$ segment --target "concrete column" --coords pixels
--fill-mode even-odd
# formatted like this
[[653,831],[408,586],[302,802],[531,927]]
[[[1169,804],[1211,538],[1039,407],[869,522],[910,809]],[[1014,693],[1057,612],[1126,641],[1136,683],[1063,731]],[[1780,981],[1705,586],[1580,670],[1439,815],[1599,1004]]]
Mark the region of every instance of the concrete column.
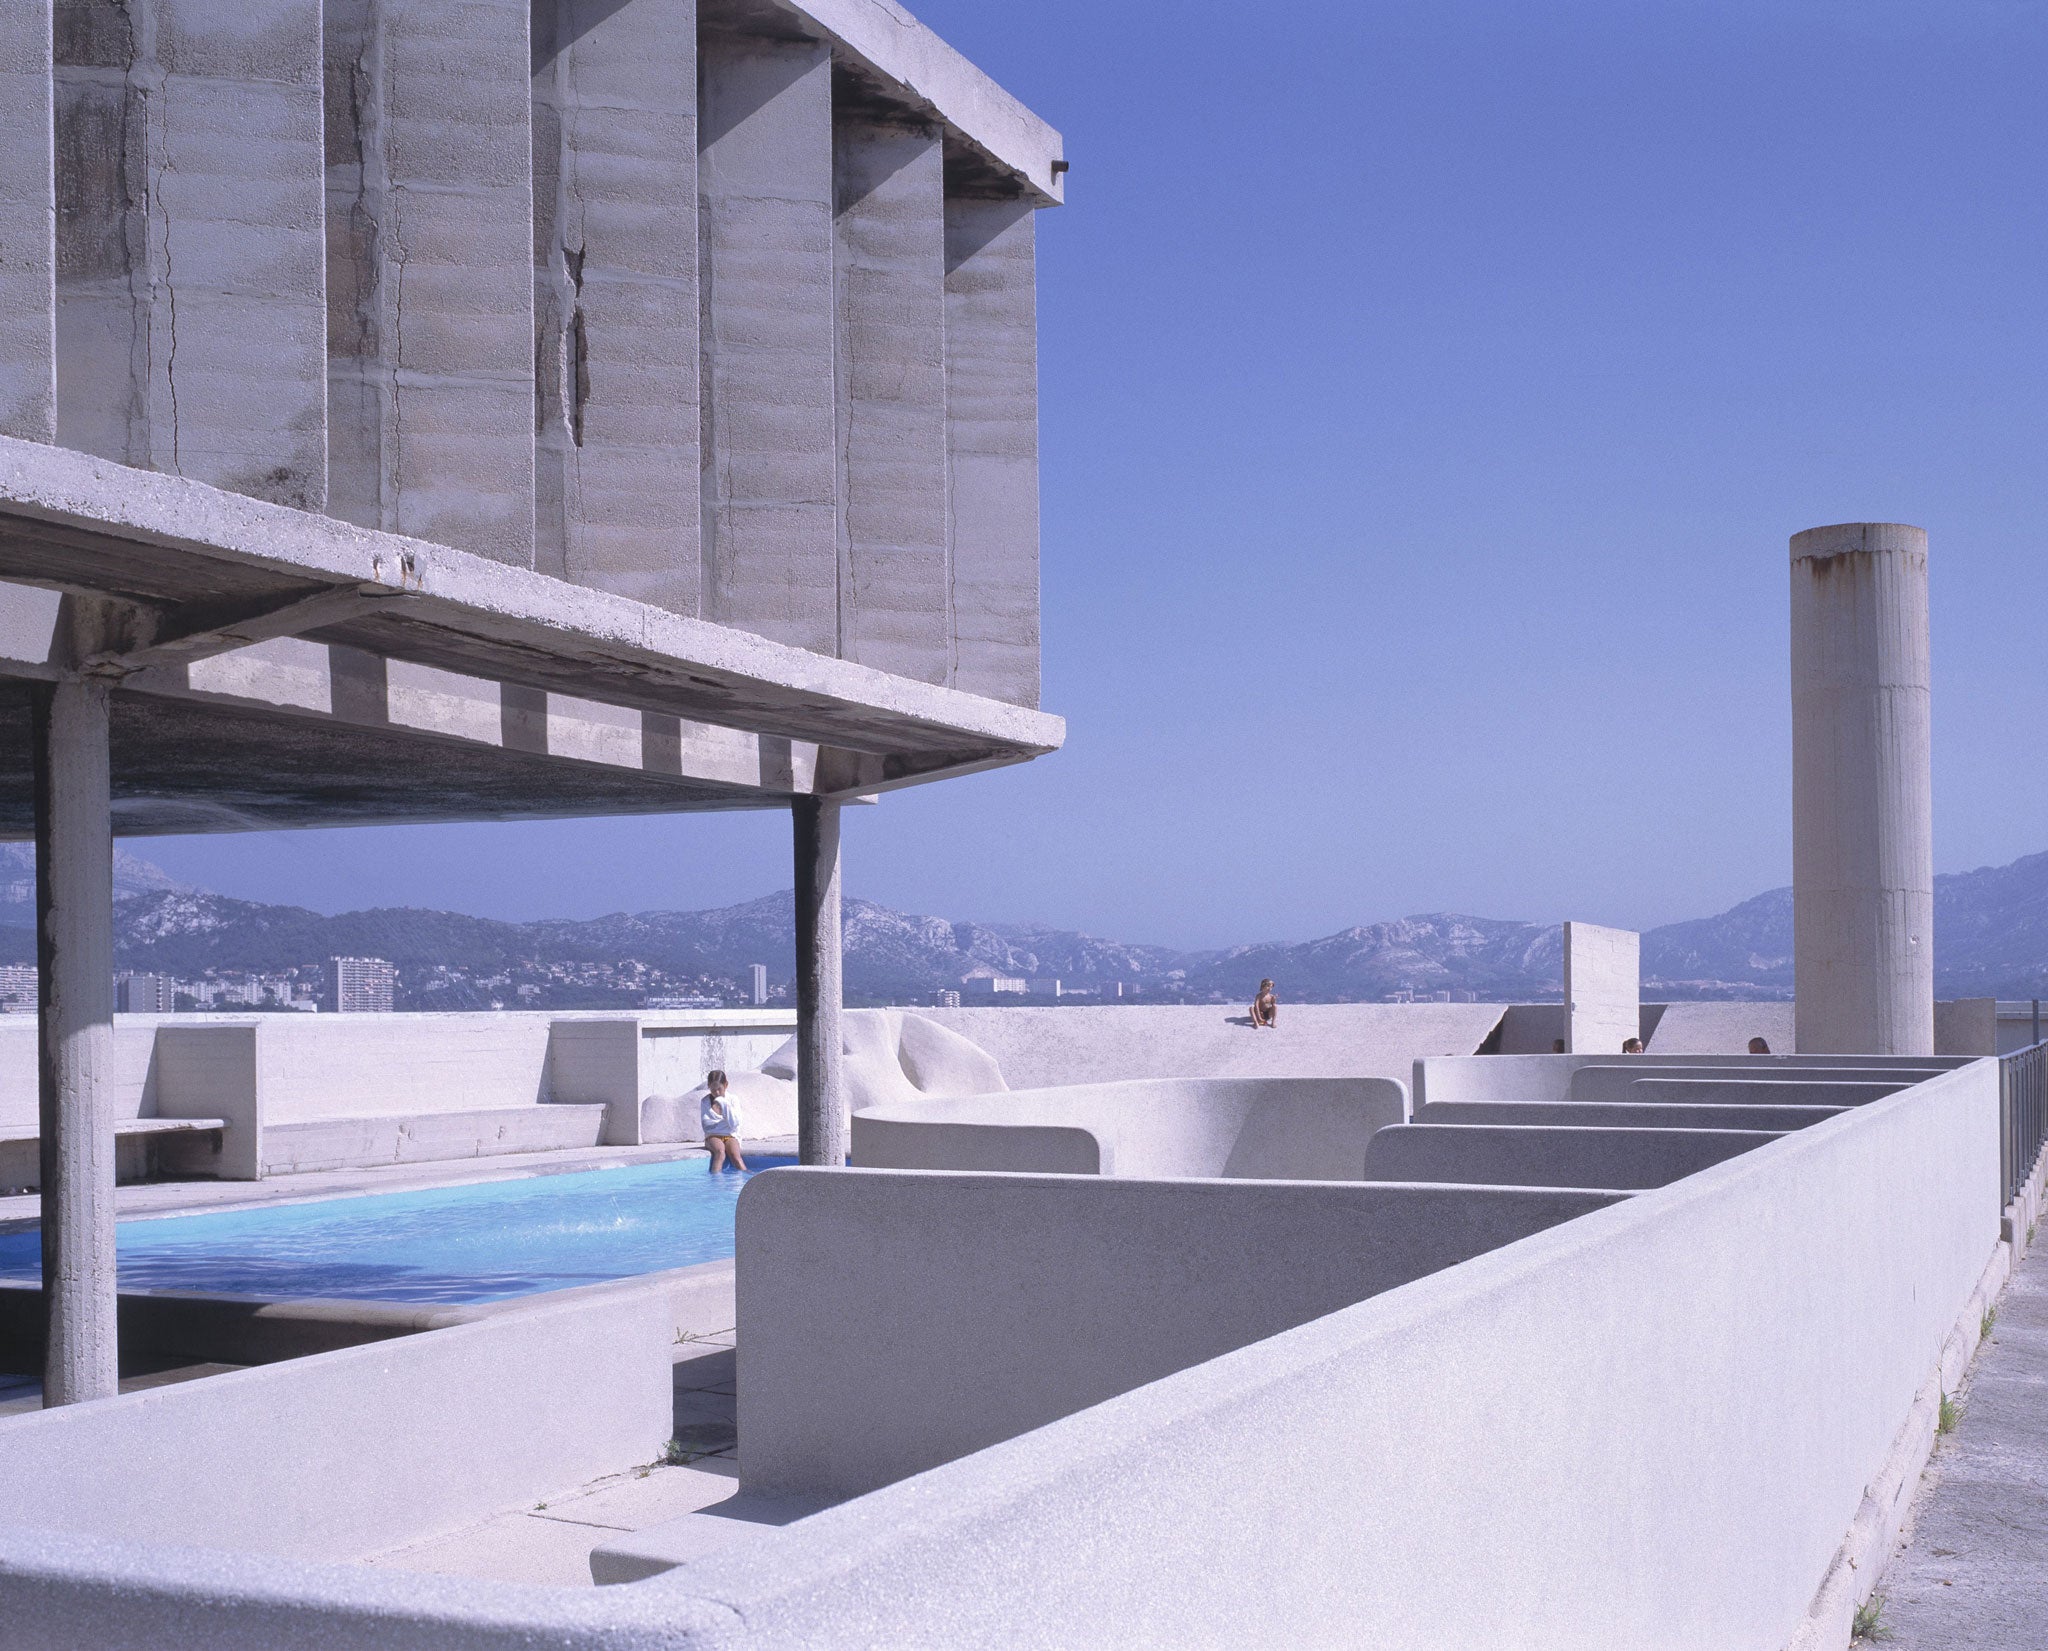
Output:
[[322,508],[326,497],[325,316],[320,12],[307,0],[67,0],[56,12],[55,55],[57,370],[58,434],[62,444],[301,508]]
[[535,0],[532,78],[536,351],[536,565],[544,572],[693,615],[698,611],[700,566],[696,58],[695,0]]
[[1034,232],[1032,207],[1018,199],[949,198],[946,210],[947,379],[952,583],[956,618],[952,683],[963,690],[1033,707],[1039,700],[1039,532]]
[[50,0],[12,0],[0,13],[0,435],[50,442],[56,429],[54,275],[55,178],[53,161],[52,16]]
[[705,618],[820,653],[835,654],[839,645],[831,58],[827,44],[711,34],[700,37],[700,247],[703,425],[702,613]]
[[329,289],[327,387],[331,434],[331,514],[361,525],[402,532],[528,567],[534,559],[534,368],[530,0],[325,0]]
[[1799,1052],[1925,1055],[1933,1052],[1932,854],[1926,534],[1915,526],[1860,522],[1807,530],[1791,538],[1796,1020]]
[[840,805],[834,801],[801,796],[793,802],[798,1071],[799,1161],[807,1165],[840,1165],[845,1162],[850,1130],[842,1074],[842,943],[840,869]]
[[838,416],[840,519],[840,653],[845,658],[927,682],[946,683],[950,666],[950,584],[947,551],[947,439],[945,365],[945,236],[943,152],[939,132],[843,100],[835,118]]
[[115,1244],[115,1142],[105,1085],[112,1052],[113,987],[109,689],[105,682],[75,679],[31,685],[37,864],[43,1280],[47,1331],[44,1402],[54,1406],[110,1396],[117,1391]]

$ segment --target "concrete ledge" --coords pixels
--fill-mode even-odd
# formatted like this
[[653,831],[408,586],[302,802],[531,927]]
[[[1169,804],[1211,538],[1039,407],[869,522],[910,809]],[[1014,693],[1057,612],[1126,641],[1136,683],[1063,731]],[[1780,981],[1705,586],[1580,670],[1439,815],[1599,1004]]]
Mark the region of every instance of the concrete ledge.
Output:
[[1860,1105],[1887,1096],[1919,1080],[1925,1074],[1903,1073],[1859,1077],[1835,1071],[1779,1076],[1684,1074],[1649,1074],[1608,1067],[1582,1069],[1573,1076],[1568,1099],[1587,1102],[1640,1101],[1684,1103]]
[[1375,1135],[1365,1154],[1366,1181],[1533,1187],[1637,1189],[1658,1188],[1779,1138],[1773,1131],[1572,1128],[1478,1125],[1444,1128],[1412,1125],[1387,1128]]
[[270,1125],[265,1131],[263,1171],[266,1176],[389,1163],[418,1162],[593,1147],[603,1139],[606,1109],[602,1104],[544,1104],[509,1108],[416,1115],[339,1118]]
[[1433,1125],[1518,1125],[1525,1126],[1788,1131],[1823,1121],[1846,1110],[1843,1106],[1667,1104],[1616,1101],[1583,1103],[1437,1102],[1418,1107],[1412,1123]]

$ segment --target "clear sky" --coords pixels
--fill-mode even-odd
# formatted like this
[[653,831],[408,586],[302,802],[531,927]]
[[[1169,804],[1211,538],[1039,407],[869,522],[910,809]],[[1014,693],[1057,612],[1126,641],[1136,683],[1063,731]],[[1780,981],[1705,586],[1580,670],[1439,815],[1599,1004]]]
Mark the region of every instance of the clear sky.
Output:
[[[1938,870],[1961,870],[2048,847],[2048,768],[2038,757],[2048,613],[2048,5],[2026,0],[1304,0],[1280,9],[1206,0],[925,0],[918,13],[1067,135],[1070,205],[1039,217],[1046,706],[1070,719],[1068,748],[1028,768],[902,793],[848,817],[848,890],[945,917],[1049,922],[1125,939],[1191,944],[1301,938],[1427,910],[1643,925],[1712,912],[1789,879],[1787,535],[1835,520],[1909,520],[1931,532]],[[723,904],[788,885],[786,820],[764,816],[285,834],[131,844],[175,872],[226,892],[329,909],[402,902],[516,917]]]

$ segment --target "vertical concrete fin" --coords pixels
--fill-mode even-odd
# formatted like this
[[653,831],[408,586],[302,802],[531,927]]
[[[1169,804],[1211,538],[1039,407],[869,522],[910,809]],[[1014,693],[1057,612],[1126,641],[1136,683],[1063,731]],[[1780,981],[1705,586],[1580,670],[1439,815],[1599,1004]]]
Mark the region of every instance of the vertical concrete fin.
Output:
[[55,439],[55,178],[54,174],[52,12],[50,0],[11,0],[0,12],[0,434],[47,443]]
[[703,34],[699,41],[699,187],[702,312],[703,479],[702,616],[819,653],[835,654],[839,643],[834,351],[833,190],[830,50],[823,42]]
[[694,0],[534,0],[532,58],[534,216],[536,566],[562,577],[690,614],[698,612],[699,536],[696,33]]
[[334,416],[332,511],[350,521],[442,542],[523,567],[534,564],[534,372],[530,0],[327,0],[327,216],[332,260],[328,392]]
[[318,0],[64,0],[55,16],[58,432],[64,444],[300,508],[321,508],[326,493],[325,256],[321,185],[321,14]]
[[943,151],[937,130],[871,108],[844,78],[835,89],[838,458],[840,505],[840,652],[843,657],[908,677],[943,685],[950,670],[951,596],[946,544],[945,219]]
[[952,686],[1026,706],[1037,706],[1040,686],[1034,209],[1024,200],[951,196],[946,203],[946,298],[950,537],[954,630]]

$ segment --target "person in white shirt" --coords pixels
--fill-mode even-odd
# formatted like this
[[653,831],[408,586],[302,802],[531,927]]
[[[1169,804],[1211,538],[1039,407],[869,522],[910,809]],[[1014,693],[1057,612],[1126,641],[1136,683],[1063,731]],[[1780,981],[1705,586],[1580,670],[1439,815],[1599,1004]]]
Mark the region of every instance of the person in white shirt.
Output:
[[747,1168],[741,1151],[736,1110],[727,1098],[728,1078],[724,1070],[711,1070],[706,1077],[706,1094],[700,1106],[701,1132],[711,1155],[708,1169],[714,1173],[724,1169],[729,1158],[733,1167],[744,1172]]

